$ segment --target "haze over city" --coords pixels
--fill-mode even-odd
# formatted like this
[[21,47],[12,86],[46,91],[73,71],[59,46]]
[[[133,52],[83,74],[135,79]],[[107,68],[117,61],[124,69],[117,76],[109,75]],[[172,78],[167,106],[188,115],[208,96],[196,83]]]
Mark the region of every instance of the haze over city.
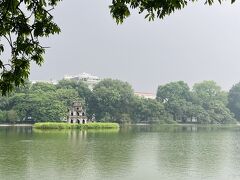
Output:
[[182,10],[176,12],[163,20],[156,20],[153,22],[149,22],[141,15],[134,11],[132,15],[121,25],[117,25],[112,18],[109,12],[108,6],[111,1],[76,1],[70,0],[61,2],[54,12],[55,21],[60,25],[62,32],[58,35],[44,40],[44,43],[52,48],[47,50],[45,57],[45,63],[41,68],[34,65],[31,71],[30,79],[37,80],[62,79],[65,74],[78,74],[83,72],[87,72],[102,78],[112,78],[127,81],[132,85],[135,91],[155,92],[158,85],[173,81],[183,80],[191,86],[195,83],[204,80],[215,80],[223,89],[228,90],[234,84],[240,81],[240,62],[239,58],[240,53],[239,49],[240,43],[238,36],[240,31],[239,12],[240,3],[238,2],[232,5],[228,2],[224,2],[223,5],[204,6],[202,1],[197,3],[191,4]]

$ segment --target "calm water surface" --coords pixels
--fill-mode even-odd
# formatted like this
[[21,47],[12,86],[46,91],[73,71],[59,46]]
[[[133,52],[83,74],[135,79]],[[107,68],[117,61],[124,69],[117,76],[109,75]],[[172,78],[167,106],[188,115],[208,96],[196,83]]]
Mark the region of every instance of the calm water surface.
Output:
[[240,180],[240,127],[215,127],[185,126],[164,126],[160,127],[140,126],[125,127],[119,131],[40,131],[34,130],[30,127],[0,127],[0,180],[17,180],[21,179],[34,180],[43,179],[50,180],[60,179],[69,180],[77,179],[86,180],[117,180],[121,179],[128,180],[153,180],[157,179],[170,180],[193,180],[197,179],[236,180]]

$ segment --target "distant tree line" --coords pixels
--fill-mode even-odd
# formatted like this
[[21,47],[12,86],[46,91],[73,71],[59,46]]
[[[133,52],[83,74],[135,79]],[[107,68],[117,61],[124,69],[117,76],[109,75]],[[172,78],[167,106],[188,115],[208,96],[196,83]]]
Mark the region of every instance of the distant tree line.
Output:
[[55,85],[48,83],[37,83],[33,84],[28,82],[23,86],[18,88],[12,93],[8,97],[4,96],[0,97],[0,123],[21,123],[34,122],[57,121],[63,121],[66,117],[69,107],[73,101],[80,101],[86,110],[88,118],[95,116],[96,121],[105,122],[132,123],[190,123],[213,124],[225,124],[236,123],[240,118],[240,83],[233,86],[228,93],[224,91],[213,81],[205,81],[194,84],[192,89],[183,81],[172,82],[158,87],[157,92],[156,99],[148,99],[134,95],[134,91],[129,83],[111,79],[104,79],[97,84],[91,91],[85,82],[74,80],[61,80]]

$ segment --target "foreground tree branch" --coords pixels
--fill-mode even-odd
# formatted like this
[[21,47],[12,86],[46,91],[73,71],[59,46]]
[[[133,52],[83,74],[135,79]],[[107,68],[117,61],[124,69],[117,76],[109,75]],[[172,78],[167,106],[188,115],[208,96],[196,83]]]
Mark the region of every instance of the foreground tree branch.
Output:
[[[138,10],[139,14],[145,13],[145,18],[146,18],[150,21],[155,20],[153,19],[158,18],[162,19],[166,16],[171,14],[177,10],[184,8],[187,4],[192,2],[196,2],[198,0],[112,0],[112,5],[109,6],[111,15],[115,19],[118,24],[123,23],[124,19],[125,19],[130,16],[131,12],[131,9],[135,9]],[[215,1],[213,0],[206,0],[204,3],[208,5],[212,5]],[[216,0],[217,3],[218,1],[221,5],[221,2],[224,0]],[[231,4],[235,2],[235,0],[231,0]]]
[[[30,70],[30,65],[31,61],[39,65],[43,64],[43,55],[46,49],[39,43],[39,38],[43,37],[47,37],[50,35],[55,34],[60,32],[60,28],[53,21],[53,17],[50,12],[57,4],[61,0],[0,0],[0,57],[8,45],[10,49],[9,60],[4,62],[0,58],[0,90],[2,95],[6,95],[7,93],[12,91],[14,87],[23,84],[26,79],[28,78]],[[7,40],[8,44],[2,42],[4,38]],[[5,68],[6,64],[8,64],[9,68]]]

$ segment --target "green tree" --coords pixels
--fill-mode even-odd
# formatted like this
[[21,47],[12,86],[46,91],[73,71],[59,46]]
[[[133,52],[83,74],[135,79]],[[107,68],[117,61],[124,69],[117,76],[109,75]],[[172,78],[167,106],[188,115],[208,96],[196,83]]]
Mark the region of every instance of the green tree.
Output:
[[6,122],[10,123],[14,123],[19,120],[19,118],[17,112],[14,110],[9,110],[11,111],[7,111],[6,114]]
[[0,110],[0,123],[5,123],[7,120],[7,115],[6,111],[4,111]]
[[[112,5],[108,6],[110,7],[110,11],[113,17],[116,21],[117,23],[121,23],[123,22],[125,18],[129,17],[131,13],[131,9],[136,9],[140,13],[138,14],[144,13],[146,18],[150,19],[148,20],[153,20],[157,17],[162,19],[166,16],[171,14],[177,10],[179,10],[187,6],[188,3],[195,2],[195,0],[143,0],[113,0]],[[204,4],[212,5],[214,2],[214,0],[206,0]],[[231,4],[235,2],[235,0],[231,0]],[[223,0],[218,0],[219,3],[223,2],[221,1]]]
[[75,101],[79,101],[83,103],[83,104],[85,103],[83,99],[79,97],[79,95],[77,91],[73,89],[57,89],[55,93],[53,93],[56,100],[63,102],[66,107],[72,106],[70,105]]
[[177,120],[185,122],[186,121],[188,112],[186,111],[190,108],[187,108],[192,105],[190,102],[191,98],[191,94],[190,89],[187,84],[182,81],[178,81],[176,82],[172,82],[165,85],[159,86],[157,92],[157,100],[163,103],[165,107],[166,111],[172,114],[174,120],[177,121]]
[[[81,101],[84,105],[87,111],[87,115],[90,119],[94,112],[91,113],[91,109],[89,109],[89,104],[91,100],[93,95],[92,91],[88,88],[88,86],[84,81],[78,80],[66,80],[62,79],[64,80],[60,80],[56,86],[58,89],[58,91],[63,91],[67,89],[68,90],[77,92],[77,94],[75,94],[75,96],[74,100],[69,98],[70,102],[68,105],[69,107],[73,101],[77,101]],[[66,97],[69,95],[65,94],[65,98]]]
[[[69,88],[61,88],[55,85],[47,83],[37,83],[32,85],[27,84],[27,86],[17,88],[15,92],[10,94],[12,95],[7,97],[2,95],[0,98],[0,110],[2,110],[3,114],[13,110],[17,113],[20,121],[27,121],[31,120],[40,121],[60,121],[66,117],[69,106],[71,105],[73,101],[81,101],[84,106],[85,102],[79,95],[78,89]],[[6,121],[5,117],[1,118]]]
[[[0,67],[1,71],[0,76],[0,90],[3,95],[13,90],[14,86],[18,86],[25,83],[23,82],[28,78],[30,71],[30,62],[34,62],[40,66],[43,62],[43,55],[45,51],[45,47],[42,46],[39,39],[43,37],[47,37],[52,34],[59,33],[60,29],[53,21],[53,17],[51,12],[60,0],[0,0],[0,56],[4,51],[10,47],[9,63],[0,59]],[[4,45],[4,41],[1,39],[5,39],[6,43]]]
[[160,102],[154,99],[148,99],[142,98],[135,96],[132,102],[131,117],[132,121],[135,123],[169,123],[171,119],[171,118],[166,112],[163,104]]
[[12,107],[9,105],[9,98],[6,96],[0,96],[0,110],[8,110]]
[[108,120],[119,122],[120,122],[120,119],[124,119],[122,117],[123,114],[126,118],[126,114],[129,114],[130,108],[130,104],[134,96],[134,93],[132,87],[127,83],[119,80],[105,79],[100,82],[95,86],[93,90],[93,94],[90,101],[89,102],[89,109],[91,113],[95,113],[96,117],[96,119],[100,121],[104,119],[106,120],[106,116],[108,116]]
[[38,82],[36,83],[34,83],[31,87],[31,91],[36,91],[47,92],[56,91],[57,87],[56,89],[56,86],[50,83]]
[[187,115],[187,117],[194,118],[196,118],[198,122],[198,123],[203,124],[210,124],[211,122],[211,120],[209,114],[203,107],[198,104],[190,104],[192,105],[188,106]]
[[[27,80],[23,83],[25,84],[23,84],[18,87],[17,86],[13,92],[16,93],[29,93],[32,86],[32,83],[28,80]],[[11,95],[11,93],[7,94],[10,95]]]
[[177,99],[182,99],[189,100],[191,96],[190,93],[190,89],[186,83],[182,81],[178,81],[176,82],[172,82],[162,86],[159,86],[157,92],[157,99],[164,103],[165,102]]
[[220,86],[219,86],[213,81],[202,81],[204,82],[194,84],[192,92],[189,88],[187,84],[181,81],[176,82],[172,82],[162,86],[159,86],[157,93],[157,99],[164,104],[166,111],[173,115],[173,119],[176,121],[180,121],[184,123],[191,119],[196,118],[198,123],[226,124],[229,123],[236,123],[235,118],[234,120],[233,115],[227,107],[227,93],[221,90]]
[[193,89],[194,90],[192,90],[195,97],[195,100],[203,106],[203,107],[208,108],[209,101],[210,102],[215,101],[219,101],[223,103],[225,105],[227,105],[228,100],[227,97],[227,93],[221,90],[221,87],[217,85],[217,83],[213,81],[205,81],[198,83],[194,84]]
[[228,101],[227,97],[227,93],[221,90],[221,87],[216,84],[216,82],[212,81],[202,81],[204,82],[194,84],[193,89],[193,94],[195,97],[195,102],[193,103],[197,104],[203,108],[208,115],[207,117],[206,115],[206,120],[202,122],[217,124],[237,123],[236,122],[236,121],[233,117],[233,115],[227,107],[227,103]]
[[9,99],[9,103],[11,104],[12,109],[16,111],[21,121],[25,121],[30,118],[36,121],[59,121],[66,116],[67,111],[67,107],[63,102],[56,98],[56,97],[55,93],[46,92],[44,93],[40,92],[36,92],[36,93],[27,94],[21,93],[17,94]]
[[212,124],[229,124],[236,123],[236,121],[233,116],[233,115],[230,111],[223,103],[219,101],[214,101],[216,102],[211,102],[207,111],[210,117],[210,120]]
[[84,82],[80,80],[81,81],[77,80],[60,80],[57,85],[57,88],[60,89],[73,89],[77,91],[79,96],[83,99],[89,100],[88,99],[91,95],[92,93],[90,89],[89,89],[87,84]]
[[238,83],[232,87],[229,92],[228,97],[228,106],[231,111],[232,112],[234,113],[237,120],[240,120],[240,83]]

